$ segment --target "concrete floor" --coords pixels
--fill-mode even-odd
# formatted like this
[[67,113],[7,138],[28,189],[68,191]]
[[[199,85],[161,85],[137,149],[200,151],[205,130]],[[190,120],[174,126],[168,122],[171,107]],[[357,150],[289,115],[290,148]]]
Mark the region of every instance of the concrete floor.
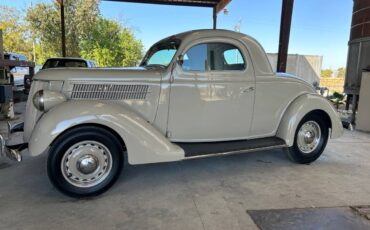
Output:
[[224,229],[259,229],[246,211],[250,210],[354,206],[363,205],[370,205],[370,185],[369,181],[370,165],[370,134],[346,131],[343,137],[337,140],[330,141],[326,150],[320,159],[311,165],[300,165],[290,162],[281,150],[267,151],[170,163],[133,166],[127,165],[117,183],[106,193],[96,198],[85,200],[78,200],[67,197],[55,190],[49,182],[46,173],[46,156],[35,158],[27,158],[21,163],[0,162],[0,229],[163,229],[205,229],[209,230]]

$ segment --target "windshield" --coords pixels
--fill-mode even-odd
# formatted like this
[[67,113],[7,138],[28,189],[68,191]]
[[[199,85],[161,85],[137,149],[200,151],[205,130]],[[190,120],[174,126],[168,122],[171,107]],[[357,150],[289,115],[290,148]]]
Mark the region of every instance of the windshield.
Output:
[[87,67],[87,66],[86,62],[82,60],[64,59],[48,59],[42,68],[43,69],[56,68],[67,67]]
[[149,49],[142,62],[140,66],[148,67],[152,66],[156,66],[167,67],[170,63],[176,53],[178,48],[180,44],[180,40],[178,39],[171,38],[156,44]]

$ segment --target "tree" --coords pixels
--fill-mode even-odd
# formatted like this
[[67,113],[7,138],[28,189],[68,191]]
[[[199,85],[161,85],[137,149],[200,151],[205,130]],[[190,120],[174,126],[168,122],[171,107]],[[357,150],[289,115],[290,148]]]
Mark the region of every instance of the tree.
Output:
[[[55,1],[52,3],[39,3],[28,9],[26,19],[30,26],[32,34],[40,47],[36,49],[42,52],[38,55],[41,59],[45,59],[51,56],[61,56],[61,38],[60,23],[61,25],[60,16],[60,5]],[[65,12],[66,44],[67,56],[80,56],[79,42],[81,37],[85,36],[93,27],[99,14],[98,3],[99,5],[99,0],[64,0]]]
[[59,24],[60,22],[57,10],[56,10],[52,4],[40,3],[35,6],[28,9],[26,19],[28,21],[31,31],[32,36],[37,44],[36,52],[37,60],[39,64],[43,63],[48,57],[55,56],[60,56],[60,28]]
[[143,46],[141,41],[136,39],[132,31],[126,28],[120,33],[121,44],[120,42],[120,46],[123,53],[123,58],[121,62],[122,67],[123,66],[134,66],[138,64],[138,61],[142,59],[143,53]]
[[32,41],[28,33],[28,28],[24,25],[24,21],[18,16],[22,14],[14,8],[10,7],[2,6],[0,4],[0,28],[3,32],[3,41],[4,41],[3,45],[6,52],[15,52],[25,54],[32,61]]
[[99,17],[92,30],[82,38],[80,42],[81,56],[90,59],[95,60],[99,66],[133,66],[137,64],[138,60],[140,60],[142,56],[142,41],[136,40],[131,30],[124,28],[117,22],[113,20],[106,19]]
[[334,72],[330,69],[325,69],[321,71],[321,77],[323,78],[327,78],[332,77],[333,73]]
[[[65,7],[66,49],[67,56],[82,57],[96,61],[99,66],[122,66],[135,65],[142,56],[142,43],[134,37],[133,32],[129,29],[125,28],[117,22],[113,20],[106,19],[99,15],[99,7],[98,9],[99,0],[64,0]],[[54,56],[61,56],[60,8],[60,6],[56,1],[53,3],[39,3],[28,10],[26,19],[29,23],[33,36],[37,42],[36,49],[38,58],[42,63],[47,58]]]
[[340,68],[338,68],[337,72],[338,70],[337,77],[340,78],[344,78],[346,73],[346,68],[342,67]]

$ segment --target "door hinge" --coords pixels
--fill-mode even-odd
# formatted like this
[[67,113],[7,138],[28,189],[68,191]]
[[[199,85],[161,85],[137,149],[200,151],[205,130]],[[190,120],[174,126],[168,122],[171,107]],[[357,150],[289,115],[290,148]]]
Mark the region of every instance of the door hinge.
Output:
[[171,132],[169,131],[166,132],[166,137],[169,138],[171,138]]

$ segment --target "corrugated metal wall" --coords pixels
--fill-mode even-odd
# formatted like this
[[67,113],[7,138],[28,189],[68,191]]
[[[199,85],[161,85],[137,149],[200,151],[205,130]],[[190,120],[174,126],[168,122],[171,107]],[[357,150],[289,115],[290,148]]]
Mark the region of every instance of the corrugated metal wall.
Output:
[[352,40],[360,38],[369,37],[370,37],[370,0],[354,0],[353,16],[352,19],[351,34],[350,39]]
[[344,89],[347,94],[354,95],[358,95],[360,90],[361,82],[362,70],[370,66],[370,0],[354,0],[354,4],[352,22],[350,39],[349,46],[347,65],[347,70]]
[[[323,57],[316,55],[306,55],[290,54],[288,56],[287,67],[286,72],[297,76],[303,79],[312,84],[314,82],[320,82],[320,73],[321,73]],[[276,71],[277,61],[277,54],[268,53],[267,55],[270,62],[273,68],[273,71]]]

